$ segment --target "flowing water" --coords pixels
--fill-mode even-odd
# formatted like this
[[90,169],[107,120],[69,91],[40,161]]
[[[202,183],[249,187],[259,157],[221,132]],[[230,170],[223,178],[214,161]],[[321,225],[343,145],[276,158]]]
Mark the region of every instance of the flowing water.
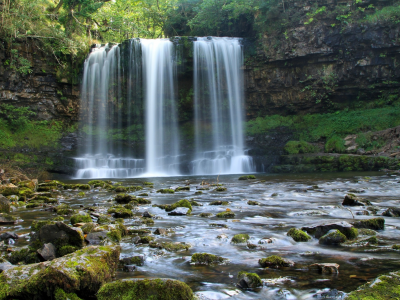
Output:
[[[75,158],[77,172],[75,177],[79,179],[90,178],[116,178],[170,176],[186,174],[199,175],[250,173],[256,171],[252,158],[246,154],[243,130],[244,99],[243,92],[243,53],[239,38],[197,38],[193,43],[194,105],[194,153],[182,152],[181,149],[187,141],[180,141],[177,111],[178,102],[177,93],[180,84],[177,80],[177,60],[182,59],[174,43],[167,39],[133,39],[124,44],[93,48],[85,63],[82,85],[81,116],[81,127],[84,137],[79,157]],[[144,128],[144,150],[142,154],[138,149],[134,135]]]
[[[174,233],[167,237],[153,235],[157,241],[185,242],[193,245],[189,251],[173,252],[151,248],[147,245],[135,245],[129,236],[121,242],[122,249],[121,258],[134,255],[145,255],[145,264],[130,273],[118,271],[117,277],[174,278],[188,283],[195,292],[205,299],[342,299],[344,294],[371,280],[380,274],[400,269],[399,252],[391,249],[391,245],[400,243],[400,218],[384,217],[386,222],[385,230],[377,231],[378,245],[363,244],[344,246],[332,246],[320,245],[315,237],[308,242],[297,243],[285,234],[290,228],[336,221],[353,221],[353,214],[356,219],[368,219],[376,216],[358,215],[365,207],[349,207],[353,213],[341,206],[345,193],[352,192],[372,202],[379,217],[388,206],[398,206],[400,202],[399,176],[376,173],[333,173],[335,174],[258,175],[256,180],[239,181],[237,176],[185,176],[165,178],[119,179],[122,185],[143,185],[144,180],[154,182],[154,188],[146,187],[142,190],[131,194],[149,193],[152,204],[170,204],[184,198],[198,201],[203,206],[194,206],[191,216],[170,216],[162,209],[148,205],[141,205],[134,215],[141,216],[145,210],[155,215],[153,226],[138,226],[134,218],[125,220],[125,226],[139,228],[149,228],[153,233],[156,228],[172,229]],[[94,189],[86,193],[85,197],[78,197],[78,191],[62,191],[58,196],[61,202],[72,204],[76,209],[97,205],[108,207],[115,193],[100,189]],[[31,220],[53,218],[55,213],[39,209],[19,209],[16,213],[24,220],[15,226],[6,226],[5,230],[13,230],[20,234],[28,233]],[[241,290],[236,287],[237,275],[240,270],[257,273],[263,281],[263,287],[256,290]],[[190,263],[190,256],[197,252],[207,252],[229,259],[227,264],[214,266],[198,266]],[[290,259],[296,263],[295,267],[278,269],[262,269],[257,260],[275,254]],[[316,263],[338,263],[340,267],[338,275],[322,274],[307,266]],[[250,243],[257,246],[251,250],[246,244],[231,244],[231,238],[238,233],[250,234]],[[162,188],[174,188],[187,185],[191,189],[173,194],[160,194],[155,191]],[[237,215],[232,219],[219,219],[214,215],[228,208]],[[214,191],[215,186],[208,185],[218,181],[228,189],[224,192]],[[229,205],[223,206],[208,205],[215,200],[229,201]],[[16,247],[27,243],[28,235],[18,240]],[[202,190],[204,194],[194,195],[198,188],[209,186],[210,190]],[[199,213],[213,213],[211,218],[201,218]],[[249,200],[259,201],[260,205],[247,205]],[[258,243],[266,239],[271,239],[272,243]]]

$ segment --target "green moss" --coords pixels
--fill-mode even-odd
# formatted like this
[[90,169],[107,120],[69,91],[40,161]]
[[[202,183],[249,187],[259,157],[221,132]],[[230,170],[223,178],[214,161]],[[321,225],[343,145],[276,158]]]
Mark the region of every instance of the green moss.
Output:
[[210,213],[200,213],[199,216],[202,217],[206,217],[207,218],[212,216],[214,214]]
[[400,250],[400,244],[394,244],[396,245],[392,245],[392,249],[396,250]]
[[250,200],[246,203],[249,205],[259,205],[261,204],[257,201],[254,201]]
[[189,201],[193,208],[194,205],[195,206],[202,206],[202,204],[192,199]]
[[379,276],[372,284],[368,283],[360,287],[355,291],[352,292],[347,295],[346,299],[351,300],[359,300],[363,299],[368,300],[379,300],[400,299],[400,275],[398,271],[394,273],[390,273],[386,275]]
[[73,209],[67,204],[62,203],[56,207],[55,208],[56,213],[59,215],[70,215],[76,212],[75,211],[74,209]]
[[195,195],[200,195],[204,193],[201,191],[197,191],[196,190]]
[[226,211],[218,213],[215,215],[220,218],[234,218],[235,216],[235,214],[231,211]]
[[138,266],[142,266],[143,264],[143,260],[141,256],[135,256],[130,259],[130,263]]
[[155,239],[153,236],[145,236],[141,237],[141,238],[140,242],[144,244],[148,244]]
[[216,187],[218,188],[214,189],[214,191],[223,192],[223,191],[227,191],[227,188],[225,187]]
[[190,249],[191,247],[191,245],[186,243],[181,243],[163,242],[160,243],[154,242],[153,241],[149,243],[149,245],[151,248],[155,248],[164,249],[168,251],[175,252],[186,250],[186,251]]
[[357,228],[351,227],[353,228],[346,229],[348,228],[341,229],[341,232],[345,235],[347,239],[353,239],[357,238],[358,234],[358,232]]
[[136,198],[135,201],[140,204],[151,204],[151,200],[143,198]]
[[73,225],[77,223],[87,223],[92,222],[92,220],[89,214],[85,213],[79,213],[71,216],[70,223]]
[[133,216],[133,212],[130,210],[123,207],[119,205],[115,206],[114,206],[110,208],[109,208],[107,212],[110,214],[114,214],[115,217],[120,218],[126,218],[131,217]]
[[101,225],[108,224],[112,223],[111,222],[110,218],[108,216],[104,215],[100,215],[98,218],[97,223]]
[[365,228],[375,230],[383,230],[385,226],[385,219],[381,217],[377,218],[374,218],[366,220],[363,220],[357,221],[353,223],[354,227],[359,228]]
[[287,154],[291,155],[293,154],[306,153],[313,153],[318,152],[319,149],[313,145],[308,143],[304,141],[291,141],[287,142],[283,149],[286,155]]
[[75,246],[70,245],[66,245],[64,246],[63,246],[58,249],[57,248],[57,253],[58,257],[61,257],[74,252],[78,250],[80,248]]
[[164,280],[160,279],[144,279],[138,280],[134,279],[132,280],[116,281],[105,285],[101,287],[97,295],[98,300],[142,300],[146,299],[157,300],[172,300],[181,299],[190,300],[194,299],[193,293],[189,286],[182,282],[175,280],[168,279]]
[[174,190],[178,192],[179,191],[190,191],[190,186],[186,186],[182,187],[178,187]]
[[156,193],[168,194],[166,193],[170,193],[172,194],[176,192],[172,189],[160,189],[156,191],[158,192]]
[[245,176],[241,176],[237,179],[240,180],[248,180],[248,179],[247,175],[243,175]]
[[371,244],[378,244],[379,242],[376,236],[372,236],[374,237],[371,237],[363,241],[369,242],[367,243]]
[[54,300],[82,300],[74,293],[67,293],[62,289],[57,287],[55,290],[54,295]]
[[169,206],[165,209],[167,212],[172,211],[176,208],[179,207],[185,207],[189,208],[188,214],[190,214],[192,210],[192,206],[190,202],[186,199],[183,199]]
[[121,204],[125,204],[130,202],[136,198],[132,196],[127,194],[118,194],[115,198],[114,200],[118,203]]
[[32,201],[26,205],[26,208],[34,208],[39,207],[43,205],[43,202],[41,201]]
[[293,228],[292,228],[288,231],[287,235],[291,237],[297,242],[306,242],[312,238],[305,232],[299,229]]
[[143,217],[140,219],[141,223],[142,223],[146,225],[152,225],[154,224],[154,220],[150,218],[143,218]]
[[194,253],[191,258],[191,262],[193,263],[200,264],[210,265],[222,263],[226,260],[222,257],[207,253]]
[[234,243],[243,243],[247,242],[250,238],[251,237],[247,234],[237,234],[233,236],[231,242]]
[[150,196],[149,195],[148,193],[141,193],[137,196],[146,197]]
[[129,190],[125,187],[119,186],[115,188],[115,192],[120,193],[125,193]]
[[24,263],[28,264],[32,263],[36,263],[40,261],[38,256],[36,252],[32,251],[28,248],[22,248],[22,249],[12,252],[8,259],[12,264],[16,264],[21,262]]
[[83,192],[79,192],[78,195],[80,197],[84,197],[85,195],[85,193]]
[[48,225],[55,224],[55,222],[50,220],[34,220],[33,222],[32,220],[31,229],[32,231],[39,232],[39,231],[43,226]]
[[151,230],[147,229],[135,229],[129,228],[128,230],[128,234],[133,235],[147,235],[151,233]]
[[111,241],[116,242],[120,242],[122,238],[121,233],[119,230],[115,229],[111,230],[111,231],[107,233],[107,236]]
[[148,186],[152,186],[155,184],[151,182],[144,182],[143,185]]
[[271,255],[273,256],[268,256],[270,257],[260,259],[258,262],[262,267],[287,267],[288,265],[288,261],[285,259],[281,257],[276,255]]
[[220,201],[216,200],[218,201],[213,201],[208,205],[229,205],[229,202],[225,201]]
[[238,274],[238,279],[243,279],[241,278],[247,277],[246,285],[250,288],[255,288],[260,287],[263,285],[261,280],[257,273],[249,273],[244,271],[240,271]]

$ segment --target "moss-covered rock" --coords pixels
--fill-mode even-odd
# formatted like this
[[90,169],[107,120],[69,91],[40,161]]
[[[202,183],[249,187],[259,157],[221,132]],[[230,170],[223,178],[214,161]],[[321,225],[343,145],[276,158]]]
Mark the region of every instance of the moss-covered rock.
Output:
[[11,215],[4,213],[0,213],[0,225],[8,225],[15,224],[17,220],[17,218]]
[[56,212],[59,215],[71,215],[75,213],[75,210],[70,207],[70,205],[63,203],[54,208]]
[[89,222],[85,224],[81,227],[81,228],[84,234],[87,234],[93,231],[93,230],[99,225],[93,222]]
[[242,176],[241,176],[237,179],[240,180],[246,180],[251,179],[255,179],[257,178],[253,175],[244,175]]
[[174,190],[177,192],[182,191],[190,191],[190,186],[185,186],[183,187],[178,187]]
[[57,287],[55,290],[54,295],[54,300],[82,300],[82,299],[78,297],[75,293],[67,293],[63,290]]
[[220,264],[227,260],[226,259],[222,257],[207,253],[194,253],[191,258],[191,262],[197,264],[202,264],[209,265]]
[[188,199],[183,199],[165,208],[166,211],[168,212],[172,211],[178,207],[184,207],[189,208],[188,214],[190,214],[192,210],[192,206]]
[[73,225],[77,223],[87,223],[92,222],[92,219],[90,215],[86,213],[82,212],[80,212],[71,216],[70,223]]
[[231,240],[232,243],[237,243],[235,244],[242,243],[246,243],[250,238],[251,237],[247,234],[237,234],[233,236]]
[[106,215],[99,215],[97,221],[97,223],[101,225],[110,224],[111,222],[110,218]]
[[10,213],[11,205],[10,201],[7,198],[0,194],[0,213]]
[[260,287],[262,286],[262,282],[258,274],[254,273],[249,273],[244,271],[240,271],[238,274],[238,286],[242,288],[255,288]]
[[74,246],[80,248],[84,246],[84,236],[83,231],[79,228],[70,227],[62,222],[58,222],[49,225],[45,225],[41,227],[38,234],[38,238],[41,242],[46,243],[51,243],[57,247],[57,249],[63,246],[69,245]]
[[305,232],[299,229],[295,228],[291,228],[287,233],[287,235],[291,237],[297,242],[306,242],[312,238]]
[[258,205],[259,205],[261,204],[257,201],[250,200],[246,203],[249,205],[255,205],[253,206]]
[[319,244],[332,245],[343,243],[347,241],[347,239],[345,235],[338,230],[337,229],[333,229],[319,239]]
[[94,247],[92,246],[79,250],[72,254],[47,262],[22,266],[17,266],[3,272],[0,276],[0,299],[10,298],[27,299],[46,299],[50,296],[55,294],[58,287],[67,293],[76,293],[82,297],[90,297],[94,295],[103,284],[112,280],[119,261],[120,248],[110,246]]
[[39,232],[42,227],[46,225],[50,225],[55,224],[55,222],[51,220],[34,220],[33,222],[32,220],[31,229],[32,231]]
[[133,216],[133,212],[130,210],[119,205],[115,206],[114,206],[108,209],[107,213],[112,214],[117,218],[128,218]]
[[165,194],[171,193],[169,194],[172,194],[176,192],[172,189],[160,189],[155,192]]
[[114,229],[112,230],[107,233],[107,237],[112,241],[118,243],[121,241],[122,237],[121,232],[119,231],[120,230]]
[[203,217],[207,218],[212,216],[214,214],[210,213],[200,213],[199,216],[202,217]]
[[227,188],[225,187],[219,186],[221,187],[217,187],[217,188],[213,190],[219,192],[227,191]]
[[223,212],[218,213],[215,215],[219,218],[233,218],[235,217],[235,213],[234,213],[231,211],[225,211]]
[[139,204],[143,204],[141,205],[146,204],[151,204],[151,200],[150,199],[142,198],[139,197],[135,199],[135,203],[136,202]]
[[217,201],[213,201],[208,205],[216,205],[214,206],[223,205],[229,205],[229,202],[227,201],[223,201],[215,200]]
[[189,286],[182,282],[177,280],[167,279],[125,279],[103,285],[97,294],[97,300],[141,300],[145,299],[160,300],[174,300],[178,299],[185,300],[190,300],[194,299],[193,293]]
[[286,259],[276,255],[271,255],[273,256],[268,256],[270,257],[260,259],[258,262],[261,266],[262,267],[269,267],[273,268],[286,267],[292,267],[294,266],[294,262],[288,259]]
[[182,243],[176,242],[177,243],[167,242],[162,242],[158,243],[158,242],[151,241],[148,245],[152,248],[164,249],[168,251],[175,252],[181,251],[184,250],[188,251],[191,247],[191,245],[187,243],[181,242]]
[[379,300],[400,299],[400,272],[398,271],[396,272],[392,272],[385,275],[380,276],[375,280],[364,285],[360,287],[356,290],[348,294],[346,298],[348,300],[355,300],[368,299]]
[[31,249],[27,248],[23,248],[12,252],[8,257],[8,261],[12,263],[13,264],[23,263],[25,264],[36,263],[40,262],[40,260],[37,253]]
[[114,200],[118,203],[121,204],[126,204],[134,200],[135,197],[132,196],[128,194],[118,194],[115,198]]
[[385,227],[385,222],[384,218],[380,218],[375,218],[353,222],[353,226],[357,228],[363,228],[375,230],[383,230]]

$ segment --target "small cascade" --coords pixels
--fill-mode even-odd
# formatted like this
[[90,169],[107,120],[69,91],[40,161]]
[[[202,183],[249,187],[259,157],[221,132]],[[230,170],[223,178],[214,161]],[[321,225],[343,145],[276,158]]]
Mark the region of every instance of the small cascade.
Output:
[[[243,63],[242,49],[238,38],[226,38],[208,37],[206,38],[198,38],[194,43],[194,95],[195,117],[195,158],[191,163],[191,171],[192,175],[215,174],[234,174],[254,172],[255,168],[251,157],[247,155],[244,148],[243,131],[243,73],[242,69]],[[207,128],[210,134],[204,134]]]
[[175,105],[176,99],[175,91],[176,79],[176,65],[174,61],[174,44],[168,39],[162,39],[150,40],[142,39],[142,56],[145,104],[146,128],[146,176],[154,176],[179,175],[179,140],[177,122],[177,114]]

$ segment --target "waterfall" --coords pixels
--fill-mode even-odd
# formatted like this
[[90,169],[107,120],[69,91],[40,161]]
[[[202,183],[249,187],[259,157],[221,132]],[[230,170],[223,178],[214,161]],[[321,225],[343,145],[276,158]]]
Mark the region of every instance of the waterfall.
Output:
[[[84,136],[84,142],[80,144],[80,154],[74,159],[77,170],[75,178],[108,178],[169,176],[180,175],[184,173],[192,175],[233,174],[251,172],[255,171],[251,157],[247,155],[243,138],[243,56],[239,38],[217,38],[198,38],[193,43],[193,64],[194,146],[195,152],[181,150],[191,148],[181,144],[178,127],[178,93],[177,66],[186,59],[173,43],[180,40],[158,39],[132,39],[121,44],[94,47],[84,63],[81,93],[81,114],[80,129]],[[186,77],[190,84],[192,77]]]
[[173,53],[174,47],[173,43],[168,39],[149,40],[141,39],[142,49],[144,89],[146,107],[146,172],[146,176],[156,176],[175,175],[179,175],[179,141],[177,123],[177,114],[175,105],[176,99],[175,93],[176,75],[176,66]]
[[[191,163],[191,173],[196,175],[209,174],[235,174],[255,171],[251,156],[245,155],[243,136],[243,79],[243,56],[239,38],[199,38],[194,43],[194,96],[195,118],[195,158]],[[203,134],[208,127],[210,134]]]

